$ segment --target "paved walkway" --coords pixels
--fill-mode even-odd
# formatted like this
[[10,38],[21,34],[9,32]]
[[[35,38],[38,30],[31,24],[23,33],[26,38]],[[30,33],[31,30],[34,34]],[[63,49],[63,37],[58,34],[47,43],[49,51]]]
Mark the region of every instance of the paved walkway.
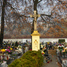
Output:
[[[52,56],[52,62],[48,63],[44,63],[42,67],[59,67],[58,63],[57,62],[56,56],[55,52],[52,51],[47,52],[50,53]],[[53,52],[54,54],[51,53]]]
[[56,59],[56,56],[52,56],[52,62],[48,63],[45,64],[45,62],[42,67],[59,67]]

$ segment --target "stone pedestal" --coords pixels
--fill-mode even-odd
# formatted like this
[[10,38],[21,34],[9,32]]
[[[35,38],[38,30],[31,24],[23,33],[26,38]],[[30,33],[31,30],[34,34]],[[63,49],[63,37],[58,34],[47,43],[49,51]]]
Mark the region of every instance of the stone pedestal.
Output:
[[33,30],[35,31],[31,34],[32,38],[32,51],[36,51],[40,50],[40,35],[37,30]]

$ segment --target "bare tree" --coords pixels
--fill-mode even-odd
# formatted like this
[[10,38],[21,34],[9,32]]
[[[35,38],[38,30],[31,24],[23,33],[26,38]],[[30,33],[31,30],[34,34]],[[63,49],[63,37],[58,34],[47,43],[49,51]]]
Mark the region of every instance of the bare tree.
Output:
[[2,11],[1,22],[1,30],[0,41],[0,46],[2,46],[3,39],[4,33],[4,17],[5,11],[5,7],[7,3],[7,0],[3,0]]
[[[64,33],[66,30],[66,25],[65,27],[66,23],[66,15],[67,17],[66,12],[66,8],[67,8],[66,4],[66,0],[65,1],[63,0],[18,0],[20,1],[16,0],[6,0],[8,1],[7,4],[5,12],[5,19],[4,19],[7,26],[7,28],[5,28],[5,36],[8,37],[9,37],[8,35],[10,34],[10,37],[14,38],[15,37],[20,37],[18,36],[23,37],[23,35],[27,35],[27,32],[29,36],[33,31],[33,24],[31,24],[33,21],[33,18],[30,18],[30,14],[33,14],[33,11],[36,10],[37,12],[37,14],[38,12],[41,16],[37,23],[38,23],[38,28],[39,32],[43,34],[44,35],[46,35],[46,37],[49,36],[45,34],[50,34],[49,35],[50,37],[54,37],[57,36],[57,33],[60,32],[60,35],[57,37],[64,35],[66,36],[66,33]],[[46,7],[49,8],[49,12],[48,10],[47,13],[45,13]],[[64,26],[65,30],[64,32],[64,29],[60,26]],[[41,23],[43,24],[39,24],[39,21],[43,22]],[[52,33],[50,33],[54,30],[56,30]],[[39,13],[39,9],[40,9],[40,13]],[[54,29],[52,29],[53,26]],[[46,27],[47,27],[49,28],[45,28]],[[51,35],[53,34],[54,36]],[[45,4],[45,8],[44,6]],[[30,21],[31,19],[32,21]],[[32,27],[32,31],[31,29]],[[46,31],[44,30],[46,29]],[[43,11],[45,12],[42,12]],[[62,14],[63,13],[65,14]],[[63,17],[65,18],[62,18]]]

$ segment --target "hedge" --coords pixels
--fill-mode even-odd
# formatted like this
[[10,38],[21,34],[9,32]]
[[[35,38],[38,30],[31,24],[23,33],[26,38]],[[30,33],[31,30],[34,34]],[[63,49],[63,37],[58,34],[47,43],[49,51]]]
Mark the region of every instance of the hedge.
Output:
[[57,42],[61,43],[65,42],[65,39],[59,39],[59,41]]
[[9,65],[7,66],[10,67],[41,67],[43,63],[43,57],[41,53],[41,51],[29,51],[24,54],[23,55],[21,58],[17,59],[16,59]]

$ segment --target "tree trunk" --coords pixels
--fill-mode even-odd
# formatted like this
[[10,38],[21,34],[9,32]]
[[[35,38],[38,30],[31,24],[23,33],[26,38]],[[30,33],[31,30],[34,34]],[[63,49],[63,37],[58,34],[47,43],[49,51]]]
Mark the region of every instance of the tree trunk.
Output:
[[32,24],[31,35],[33,33],[34,29],[34,21]]
[[2,11],[1,22],[1,29],[0,40],[0,47],[2,47],[3,40],[4,32],[4,19],[5,9],[6,3],[7,5],[7,0],[3,0]]
[[35,0],[34,3],[34,10],[38,11],[37,10],[37,8],[38,0]]

